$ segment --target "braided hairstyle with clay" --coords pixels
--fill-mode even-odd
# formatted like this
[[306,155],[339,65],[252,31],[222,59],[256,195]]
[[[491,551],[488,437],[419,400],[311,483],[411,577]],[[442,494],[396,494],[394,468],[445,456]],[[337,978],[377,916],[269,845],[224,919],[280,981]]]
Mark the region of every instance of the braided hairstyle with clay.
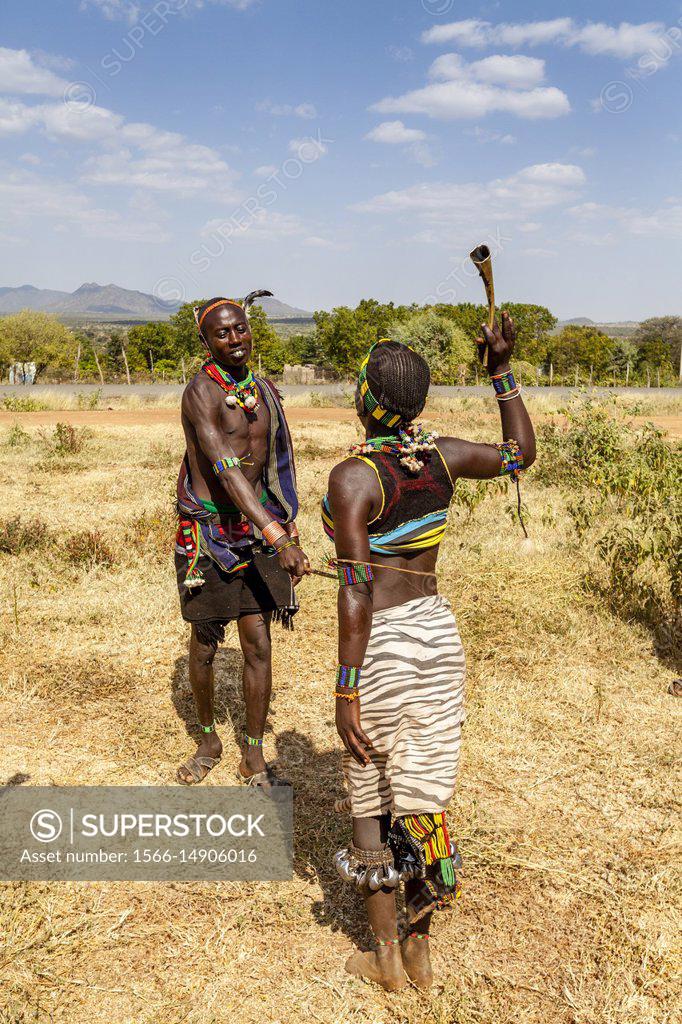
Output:
[[394,341],[385,341],[375,347],[372,352],[367,367],[367,381],[373,395],[382,407],[401,416],[404,425],[409,425],[424,409],[430,385],[430,371],[426,360],[416,352],[405,345]]

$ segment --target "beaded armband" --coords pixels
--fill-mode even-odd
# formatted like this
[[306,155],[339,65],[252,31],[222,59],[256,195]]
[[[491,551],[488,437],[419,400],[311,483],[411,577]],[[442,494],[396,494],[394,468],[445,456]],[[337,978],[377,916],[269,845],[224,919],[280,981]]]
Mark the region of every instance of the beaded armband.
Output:
[[355,564],[340,564],[336,563],[336,568],[341,586],[348,586],[363,583],[373,582],[374,576],[371,565],[361,563]]
[[238,468],[241,466],[241,459],[234,457],[225,457],[216,461],[212,466],[214,473],[218,476],[227,469]]
[[520,390],[514,378],[513,372],[510,370],[500,374],[492,375],[491,379],[498,401],[507,401],[519,396]]
[[524,466],[523,456],[519,447],[518,443],[513,440],[509,440],[501,443],[497,443],[493,445],[500,453],[502,460],[501,468],[499,472],[498,476],[509,475],[514,480],[518,479],[519,473],[523,470]]
[[361,669],[356,667],[339,665],[337,669],[336,680],[336,689],[335,694],[337,698],[353,701],[359,697],[359,686],[361,675]]

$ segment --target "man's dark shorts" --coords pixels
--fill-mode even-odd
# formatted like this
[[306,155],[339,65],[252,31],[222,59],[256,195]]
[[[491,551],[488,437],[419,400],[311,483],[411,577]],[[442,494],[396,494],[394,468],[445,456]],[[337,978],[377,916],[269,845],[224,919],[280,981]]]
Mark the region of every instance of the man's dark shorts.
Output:
[[204,585],[190,590],[184,584],[188,566],[187,556],[175,552],[176,573],[182,616],[184,620],[195,625],[199,640],[204,643],[213,644],[224,641],[224,628],[226,624],[252,614],[271,613],[276,616],[292,614],[297,604],[291,577],[280,565],[276,555],[265,553],[259,545],[251,549],[248,566],[233,573],[226,573],[204,554],[200,557],[198,565],[204,577]]

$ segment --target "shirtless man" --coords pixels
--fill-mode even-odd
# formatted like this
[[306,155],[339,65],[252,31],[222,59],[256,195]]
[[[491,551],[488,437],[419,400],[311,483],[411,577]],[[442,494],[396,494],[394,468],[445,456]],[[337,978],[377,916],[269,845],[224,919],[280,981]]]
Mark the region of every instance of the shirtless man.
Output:
[[272,687],[271,624],[273,617],[288,627],[298,606],[293,589],[311,567],[300,545],[295,524],[298,505],[291,441],[278,392],[271,382],[254,378],[248,366],[253,348],[247,312],[249,305],[264,292],[255,292],[241,303],[216,297],[194,311],[200,337],[209,352],[203,367],[186,387],[182,401],[182,421],[187,448],[178,480],[178,509],[180,518],[175,557],[182,616],[192,625],[189,653],[189,673],[202,737],[196,752],[177,771],[178,782],[188,785],[200,783],[221,758],[222,744],[215,730],[213,660],[227,623],[236,621],[244,659],[243,684],[246,718],[239,775],[244,783],[266,787],[284,783],[265,762],[262,746]]

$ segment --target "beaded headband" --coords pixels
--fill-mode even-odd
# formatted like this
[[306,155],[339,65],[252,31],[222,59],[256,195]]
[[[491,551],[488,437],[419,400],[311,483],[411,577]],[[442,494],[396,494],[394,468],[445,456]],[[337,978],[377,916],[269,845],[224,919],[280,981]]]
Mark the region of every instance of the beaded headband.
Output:
[[400,423],[402,419],[401,415],[390,411],[381,406],[371,391],[367,378],[367,369],[369,361],[373,352],[378,345],[391,340],[384,338],[375,343],[370,349],[360,368],[358,380],[358,384],[365,410],[375,419],[384,426],[393,427]]

